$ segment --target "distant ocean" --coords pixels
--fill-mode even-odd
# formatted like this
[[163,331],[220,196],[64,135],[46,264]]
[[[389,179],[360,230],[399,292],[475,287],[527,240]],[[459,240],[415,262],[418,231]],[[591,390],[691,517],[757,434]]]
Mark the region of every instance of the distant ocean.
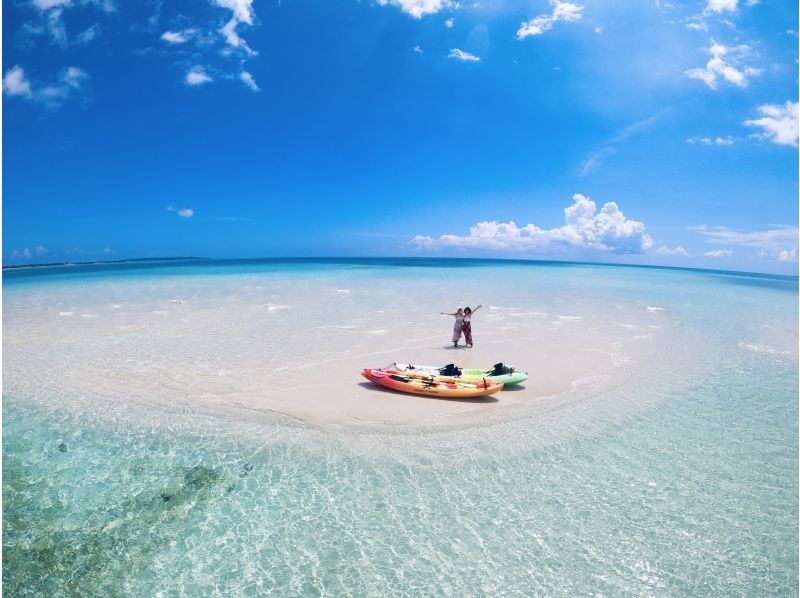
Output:
[[[790,277],[712,271],[498,260],[384,259],[281,259],[102,264],[7,270],[3,271],[3,586],[7,595],[261,595],[522,595],[785,596],[798,594],[798,279]],[[335,353],[366,351],[378,341],[400,350],[432,330],[447,344],[450,323],[437,313],[464,301],[487,305],[475,322],[477,342],[533,345],[545,356],[558,346],[565,362],[590,358],[603,348],[611,368],[634,368],[612,385],[590,377],[574,380],[574,392],[537,400],[511,415],[450,427],[328,425],[219,404],[218,397],[234,391],[255,393],[301,362],[306,372]]]

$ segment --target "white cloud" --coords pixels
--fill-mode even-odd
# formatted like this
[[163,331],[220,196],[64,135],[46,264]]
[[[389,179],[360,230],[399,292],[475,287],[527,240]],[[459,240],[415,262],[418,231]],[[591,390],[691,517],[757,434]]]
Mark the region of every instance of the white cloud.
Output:
[[44,246],[40,245],[35,248],[35,250],[36,254],[41,255],[47,252],[47,250]]
[[99,25],[95,24],[80,33],[76,38],[75,43],[79,45],[87,44],[96,38],[100,33],[100,29]]
[[198,86],[212,81],[212,79],[201,66],[194,66],[187,73],[185,79],[186,84],[192,86]]
[[449,0],[377,0],[381,6],[391,5],[399,7],[402,11],[417,19],[429,14],[433,14],[438,12],[453,5]]
[[252,26],[254,14],[252,8],[252,0],[214,0],[217,6],[231,10],[232,14],[231,18],[220,30],[230,46],[243,50],[246,54],[251,56],[257,54],[249,48],[244,40],[237,34],[237,27],[241,24]]
[[34,88],[26,77],[23,69],[17,65],[5,73],[3,80],[3,91],[11,96],[18,96],[43,105],[50,109],[57,109],[73,92],[81,90],[84,82],[89,78],[88,74],[82,69],[72,66],[62,69],[57,82],[43,87]]
[[697,136],[686,139],[686,143],[691,144],[714,145],[719,145],[726,146],[733,145],[735,141],[732,136],[729,135],[725,137],[718,137],[714,138]]
[[700,20],[693,20],[686,23],[686,28],[690,30],[701,31],[708,31],[708,26],[704,21]]
[[757,137],[783,145],[798,146],[798,102],[787,101],[784,105],[776,104],[767,104],[759,106],[760,118],[744,121],[744,125],[762,128],[762,133],[756,134]]
[[551,29],[557,21],[572,22],[579,21],[582,17],[583,7],[579,5],[568,2],[562,2],[559,0],[551,0],[550,3],[554,8],[551,14],[544,14],[522,23],[516,35],[518,39],[524,39],[525,37],[539,35]]
[[256,83],[253,77],[250,73],[246,71],[242,71],[239,77],[251,90],[256,91],[260,91],[260,89]]
[[[31,0],[31,5],[39,12],[38,16],[39,24],[27,23],[23,24],[24,35],[35,36],[49,33],[52,42],[66,49],[70,44],[63,18],[64,12],[77,6],[82,8],[88,5],[92,5],[97,9],[105,13],[113,13],[116,9],[116,5],[110,0],[47,0]],[[99,26],[93,25],[79,34],[75,40],[75,44],[86,44],[95,38],[99,32]]]
[[703,255],[707,257],[718,258],[730,257],[733,253],[733,250],[729,249],[723,249],[719,250],[712,250],[704,253]]
[[32,256],[31,252],[29,248],[26,248],[22,250],[13,250],[10,256],[11,259],[24,259],[22,258],[30,259]]
[[533,224],[520,227],[514,222],[482,221],[471,227],[468,236],[444,234],[437,239],[422,235],[415,236],[410,242],[414,246],[425,249],[452,248],[475,248],[514,251],[535,251],[558,250],[571,246],[623,254],[632,253],[644,253],[653,245],[643,223],[626,218],[615,202],[608,202],[598,211],[595,202],[581,194],[574,194],[573,204],[564,210],[565,225],[557,228],[543,229]]
[[779,252],[777,256],[778,261],[787,262],[797,262],[798,258],[798,252],[797,248],[790,250],[784,250]]
[[422,54],[423,52],[422,48],[418,45],[412,48],[412,51],[419,54]]
[[[706,7],[704,10],[704,14],[710,14],[715,13],[720,14],[724,12],[729,12],[733,13],[738,10],[739,0],[708,0]],[[761,0],[745,0],[745,4],[748,6],[753,6],[759,4]]]
[[106,254],[108,254],[112,253],[112,248],[111,246],[107,246],[103,248],[103,252]]
[[738,6],[738,0],[708,0],[708,2],[704,12],[709,13],[736,12]]
[[446,28],[453,28],[454,24],[454,19],[452,18],[450,18],[444,21],[444,23]]
[[71,4],[71,0],[31,0],[34,7],[42,11],[61,6],[68,6]]
[[719,44],[712,40],[709,50],[711,58],[707,63],[705,68],[698,68],[686,70],[685,75],[692,79],[702,80],[710,89],[717,89],[719,79],[723,80],[742,88],[747,86],[751,77],[758,76],[762,71],[756,68],[742,64],[744,58],[751,54],[750,47],[744,44],[738,46],[730,47]]
[[658,248],[655,252],[656,254],[665,256],[682,257],[688,257],[691,255],[681,246],[679,245],[673,249],[666,246],[662,246]]
[[4,74],[2,85],[3,91],[12,96],[18,96],[31,97],[31,88],[29,80],[26,77],[23,69],[19,66],[14,66]]
[[461,61],[472,62],[476,62],[480,60],[479,57],[468,52],[455,48],[449,52],[448,58],[457,60]]
[[176,208],[172,204],[167,207],[167,211],[173,212],[184,218],[191,218],[194,214],[193,208]]
[[650,128],[663,116],[664,110],[655,115],[630,124],[620,130],[600,147],[591,153],[583,163],[580,172],[581,176],[585,176],[597,169],[605,158],[616,153],[617,146],[630,138],[639,134]]
[[688,228],[705,236],[709,243],[729,245],[759,250],[759,257],[773,256],[780,260],[782,255],[786,257],[796,255],[798,246],[798,229],[794,227],[780,227],[767,230],[746,232],[733,230],[726,227],[709,227],[703,225]]
[[166,42],[172,44],[182,44],[188,42],[188,36],[183,32],[179,32],[167,31],[162,34],[161,39]]

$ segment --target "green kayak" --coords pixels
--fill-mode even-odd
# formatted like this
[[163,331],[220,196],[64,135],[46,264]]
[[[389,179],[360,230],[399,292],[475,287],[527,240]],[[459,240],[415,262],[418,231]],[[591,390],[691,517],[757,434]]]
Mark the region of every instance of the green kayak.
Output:
[[528,375],[526,372],[518,371],[513,368],[501,363],[497,364],[492,368],[481,369],[477,368],[470,368],[466,369],[458,368],[451,364],[441,367],[408,364],[402,363],[394,363],[389,367],[402,372],[417,372],[434,376],[447,376],[469,378],[489,378],[494,381],[501,382],[505,385],[513,385],[521,383],[528,379]]

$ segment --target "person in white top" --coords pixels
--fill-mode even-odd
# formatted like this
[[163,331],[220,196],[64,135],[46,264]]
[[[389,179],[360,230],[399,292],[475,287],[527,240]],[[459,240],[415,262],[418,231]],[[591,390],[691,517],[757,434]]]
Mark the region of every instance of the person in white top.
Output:
[[465,307],[462,323],[463,334],[464,334],[466,345],[469,348],[473,347],[473,343],[471,325],[471,317],[476,311],[483,306],[479,304],[473,311],[470,307]]

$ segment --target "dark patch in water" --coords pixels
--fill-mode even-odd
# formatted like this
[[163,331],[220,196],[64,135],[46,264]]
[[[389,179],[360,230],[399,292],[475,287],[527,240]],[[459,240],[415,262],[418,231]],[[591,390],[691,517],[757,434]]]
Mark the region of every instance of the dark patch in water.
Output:
[[215,470],[204,466],[194,466],[185,473],[184,478],[185,483],[189,486],[196,489],[201,489],[212,485],[218,481],[221,477],[221,474]]
[[[191,529],[199,513],[224,496],[223,473],[212,468],[197,466],[183,471],[181,476],[150,492],[134,493],[121,500],[99,505],[85,514],[79,527],[63,525],[74,516],[72,505],[62,505],[57,501],[45,509],[39,505],[38,498],[47,494],[52,486],[61,483],[57,477],[44,478],[27,463],[10,452],[8,445],[4,449],[2,579],[4,596],[31,595],[122,595],[126,594],[125,580],[141,578],[156,556]],[[138,466],[132,465],[129,471],[136,471]]]
[[59,444],[58,449],[61,452],[65,452],[67,451],[67,447],[66,443],[63,442]]

